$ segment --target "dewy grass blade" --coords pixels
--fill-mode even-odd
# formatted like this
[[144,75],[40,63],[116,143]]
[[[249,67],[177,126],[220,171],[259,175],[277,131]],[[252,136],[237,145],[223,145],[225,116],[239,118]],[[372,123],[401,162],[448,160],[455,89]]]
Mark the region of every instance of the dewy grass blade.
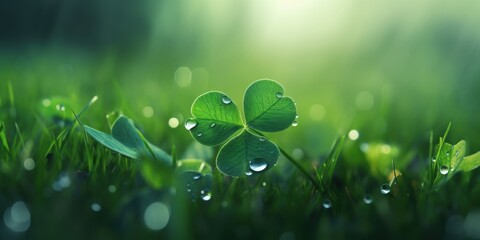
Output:
[[5,126],[3,122],[0,122],[0,137],[2,141],[2,144],[7,151],[8,152],[10,152],[10,149],[6,135]]

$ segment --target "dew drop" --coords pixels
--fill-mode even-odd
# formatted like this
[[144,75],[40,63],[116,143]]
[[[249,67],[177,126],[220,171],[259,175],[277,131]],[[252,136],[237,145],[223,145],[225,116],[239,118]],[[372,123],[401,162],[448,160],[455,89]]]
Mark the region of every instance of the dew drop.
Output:
[[298,122],[297,121],[293,121],[292,124],[293,128],[294,127],[298,126]]
[[267,140],[265,137],[261,137],[260,136],[259,141],[263,142]]
[[249,162],[250,169],[256,172],[260,172],[266,169],[268,164],[264,158],[255,158]]
[[266,187],[267,183],[266,182],[262,182],[262,186],[265,187]]
[[179,124],[179,122],[178,118],[173,117],[169,119],[168,124],[171,128],[177,128]]
[[380,190],[382,194],[389,194],[391,189],[389,184],[387,183],[385,183],[381,185]]
[[206,190],[202,190],[201,193],[201,199],[204,201],[208,201],[210,200],[212,196],[210,191]]
[[296,113],[295,119],[298,119],[299,117],[298,113],[297,115]]
[[45,107],[49,107],[51,104],[51,100],[47,98],[42,100],[42,105]]
[[372,203],[373,201],[373,199],[371,195],[369,194],[365,194],[364,199],[363,197],[363,202],[368,205]]
[[227,105],[231,103],[232,101],[229,97],[225,96],[223,96],[221,100],[222,102],[223,103]]
[[248,176],[251,176],[252,175],[252,171],[248,170],[248,172],[247,170],[245,174]]
[[458,157],[459,153],[459,151],[458,149],[455,153],[455,157]]
[[22,201],[17,201],[10,207],[6,209],[3,216],[4,224],[11,230],[15,232],[23,232],[27,231],[30,227],[31,223],[31,215],[29,210],[25,203]]
[[211,128],[214,128],[216,125],[215,121],[214,123],[213,121],[210,125]]
[[56,110],[61,111],[65,111],[65,106],[62,104],[57,104],[56,106]]
[[94,203],[91,205],[91,209],[95,212],[97,212],[101,211],[102,208],[100,204],[96,203]]
[[199,173],[195,173],[192,177],[193,180],[197,180],[201,178],[201,174]]
[[160,202],[154,202],[149,205],[145,210],[144,215],[144,222],[145,224],[149,229],[157,231],[162,229],[168,224],[170,217],[170,211],[169,209],[164,203]]
[[191,130],[196,127],[198,123],[196,119],[192,118],[188,118],[190,119],[187,119],[184,125],[187,130]]
[[446,166],[444,165],[440,167],[440,172],[442,175],[446,175],[449,171],[449,168]]
[[282,98],[283,97],[283,93],[281,92],[277,92],[276,95],[277,98]]
[[35,167],[35,162],[32,158],[29,158],[25,159],[23,163],[24,167],[27,171],[30,171],[34,169]]
[[201,137],[203,134],[201,133],[197,133],[197,137]]
[[328,209],[332,207],[332,203],[331,202],[328,198],[324,200],[322,204],[322,206],[326,209]]
[[435,156],[433,157],[432,158],[432,162],[434,162],[435,164],[436,160],[436,156]]

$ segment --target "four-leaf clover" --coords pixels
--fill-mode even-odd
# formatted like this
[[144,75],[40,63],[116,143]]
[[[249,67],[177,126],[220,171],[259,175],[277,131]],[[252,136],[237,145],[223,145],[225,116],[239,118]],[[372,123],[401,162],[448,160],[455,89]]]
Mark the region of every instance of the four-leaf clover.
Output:
[[224,175],[237,176],[251,175],[255,172],[263,172],[274,166],[279,156],[279,149],[275,144],[262,135],[259,131],[270,132],[276,132],[286,129],[294,123],[297,115],[296,105],[292,98],[284,96],[284,87],[273,80],[261,79],[251,84],[246,90],[243,101],[245,116],[245,124],[242,120],[238,107],[226,94],[216,91],[208,92],[198,97],[192,105],[191,112],[194,118],[187,119],[185,123],[186,128],[198,142],[210,146],[216,146],[228,141],[220,150],[217,156],[217,167]]

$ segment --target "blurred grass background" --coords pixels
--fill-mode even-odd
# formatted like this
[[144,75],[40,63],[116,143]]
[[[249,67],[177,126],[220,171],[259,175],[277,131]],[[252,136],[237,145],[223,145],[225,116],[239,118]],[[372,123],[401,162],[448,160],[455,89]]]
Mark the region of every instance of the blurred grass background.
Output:
[[[480,88],[480,31],[478,27],[479,2],[473,1],[360,1],[269,0],[265,1],[129,1],[22,0],[0,2],[0,104],[8,105],[8,81],[12,84],[15,95],[16,120],[22,128],[28,128],[42,99],[57,96],[69,98],[76,111],[95,94],[100,99],[83,118],[86,123],[104,129],[108,127],[103,115],[114,110],[121,110],[134,119],[148,132],[147,136],[156,142],[167,141],[164,145],[177,144],[180,150],[192,139],[184,128],[170,129],[168,119],[172,117],[183,119],[190,116],[190,105],[197,96],[206,91],[219,90],[228,94],[240,105],[245,88],[255,79],[272,78],[286,86],[286,94],[296,99],[299,112],[299,126],[288,130],[281,138],[271,136],[287,149],[302,147],[308,156],[327,154],[335,137],[353,128],[359,129],[361,142],[377,141],[390,143],[408,149],[426,141],[430,130],[441,134],[450,120],[453,126],[450,136],[453,142],[465,138],[472,150],[480,149],[478,95]],[[154,115],[147,119],[142,112],[145,106],[153,107]]]

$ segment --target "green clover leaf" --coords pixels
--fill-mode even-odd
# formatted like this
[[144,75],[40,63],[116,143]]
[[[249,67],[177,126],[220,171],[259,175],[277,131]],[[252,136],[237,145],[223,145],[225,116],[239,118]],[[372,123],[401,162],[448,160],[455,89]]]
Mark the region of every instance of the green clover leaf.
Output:
[[284,97],[284,87],[273,80],[261,79],[251,84],[247,89],[244,96],[244,107],[246,124],[243,123],[237,106],[226,94],[219,92],[208,92],[198,97],[192,105],[191,111],[194,118],[188,119],[185,123],[186,128],[198,142],[210,146],[218,145],[228,141],[220,150],[217,156],[217,168],[224,174],[232,176],[243,176],[263,172],[274,166],[279,156],[279,150],[277,146],[262,135],[259,131],[276,132],[288,128],[295,121],[297,114],[295,102],[289,97]]
[[284,96],[284,90],[283,86],[271,80],[260,80],[251,84],[246,90],[244,98],[244,108],[246,121],[248,126],[254,129],[267,132],[275,132],[283,130],[289,127],[294,121],[296,117],[296,108],[295,103],[292,98]]
[[240,129],[243,128],[243,124],[241,120],[240,113],[235,103],[225,94],[221,92],[211,91],[213,92],[208,92],[198,97],[194,102],[191,109],[191,113],[195,118],[188,119],[185,123],[186,128],[191,131],[193,137],[199,142],[205,145],[212,146],[218,145],[222,143],[226,140],[233,134]]

